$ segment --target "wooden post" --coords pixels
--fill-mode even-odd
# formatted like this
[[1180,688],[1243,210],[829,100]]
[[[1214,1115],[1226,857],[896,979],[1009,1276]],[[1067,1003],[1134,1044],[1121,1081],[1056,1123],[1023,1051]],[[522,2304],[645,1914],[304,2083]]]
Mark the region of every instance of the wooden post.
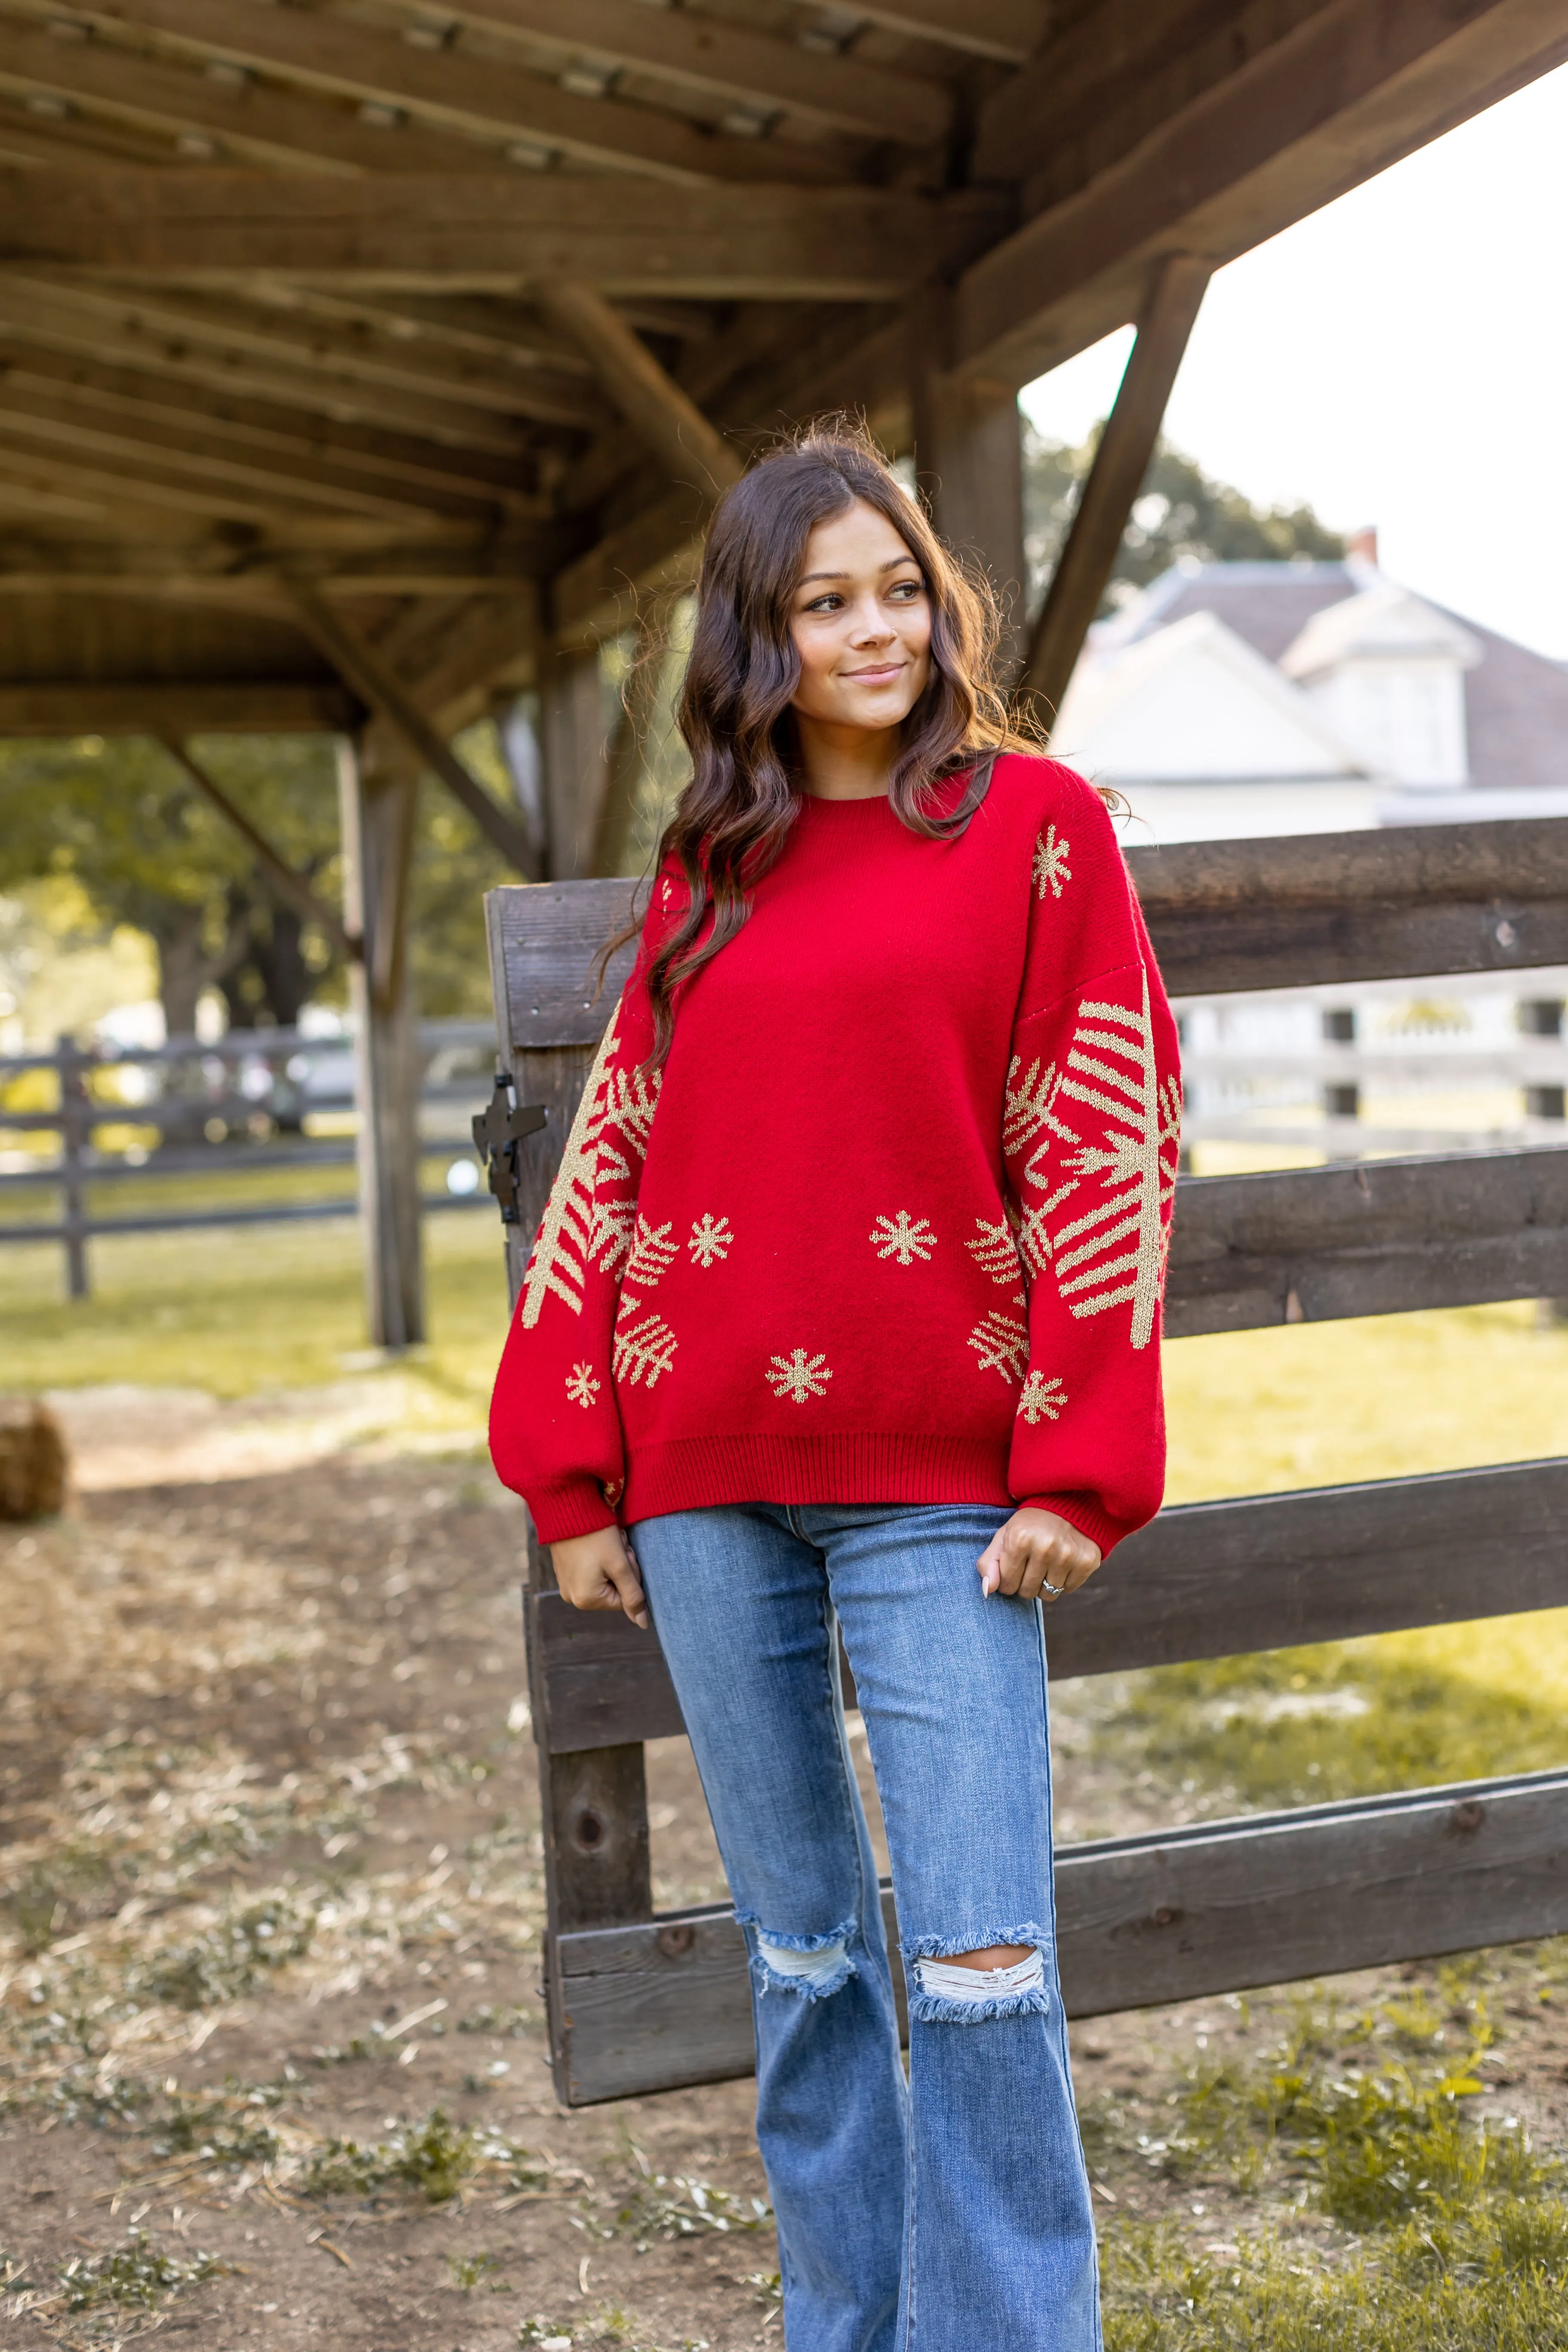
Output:
[[1162,267],[1068,531],[1032,635],[1019,687],[1038,699],[1053,720],[1107,585],[1131,507],[1157,443],[1167,403],[1214,265],[1195,256],[1173,255]]
[[609,748],[597,647],[590,646],[547,653],[541,661],[539,684],[542,709],[540,740],[549,875],[552,879],[576,878],[593,874],[601,819],[608,788]]
[[62,1221],[64,1231],[68,1297],[74,1301],[89,1296],[86,1248],[87,1219],[83,1182],[83,1156],[89,1126],[88,1097],[83,1074],[85,1061],[72,1034],[60,1034],[57,1045],[60,1108]]
[[1026,569],[1024,547],[1021,426],[1016,390],[1010,382],[953,376],[941,368],[947,347],[948,299],[944,292],[927,295],[911,313],[911,383],[917,478],[939,533],[954,552],[988,574],[1004,616],[999,669],[1007,679],[1016,673],[1025,648]]
[[[1346,1080],[1331,1079],[1322,1086],[1321,1097],[1323,1112],[1327,1118],[1355,1119],[1361,1115],[1360,1086],[1353,1077]],[[1324,1007],[1321,1019],[1321,1036],[1326,1045],[1353,1047],[1357,1037],[1356,1013],[1353,1006]]]
[[351,1002],[355,1022],[355,1096],[359,1124],[357,1159],[369,1330],[373,1344],[396,1350],[423,1341],[426,1328],[419,1193],[419,1049],[405,940],[407,877],[417,779],[408,772],[370,787],[352,742],[339,738],[338,755],[345,925],[364,942],[365,954],[349,966]]

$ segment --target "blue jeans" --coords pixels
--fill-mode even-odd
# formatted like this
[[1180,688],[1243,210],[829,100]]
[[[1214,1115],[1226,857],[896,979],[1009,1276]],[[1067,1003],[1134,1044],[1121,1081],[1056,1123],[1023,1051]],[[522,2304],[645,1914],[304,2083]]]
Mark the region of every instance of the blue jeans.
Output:
[[[701,1509],[643,1520],[630,1530],[657,1629],[679,1694],[752,1963],[761,2147],[779,2224],[787,2352],[1093,2352],[1100,2345],[1096,2249],[1055,1965],[1046,1664],[1040,1604],[983,1595],[974,1562],[1007,1514],[989,1507],[753,1506]],[[854,1671],[887,1831],[911,2015],[907,2092],[873,1854],[850,1758],[837,1673],[836,1617]],[[921,1962],[998,1945],[1037,1946],[1045,1962],[1030,1988],[975,2000],[923,1986]]]

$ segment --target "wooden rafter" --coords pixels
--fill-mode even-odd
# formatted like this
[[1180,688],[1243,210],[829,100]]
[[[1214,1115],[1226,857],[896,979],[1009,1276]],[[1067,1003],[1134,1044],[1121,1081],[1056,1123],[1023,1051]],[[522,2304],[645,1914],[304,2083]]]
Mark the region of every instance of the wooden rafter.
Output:
[[[1235,16],[1258,19],[1255,47],[1193,96],[1181,56],[1138,88],[1123,125],[1099,125],[1102,158],[1076,192],[1049,201],[1047,190],[1023,190],[1027,224],[970,266],[960,279],[955,301],[955,363],[1024,382],[1134,317],[1150,266],[1165,251],[1201,252],[1217,266],[1258,244],[1568,58],[1568,19],[1542,0],[1388,0],[1370,16],[1363,0],[1325,0],[1281,37],[1267,37],[1267,15],[1246,0]],[[1051,147],[1051,88],[1044,58],[992,102],[1010,125],[1020,119],[1042,154]]]
[[641,0],[574,0],[564,13],[556,0],[464,0],[460,18],[522,34],[562,56],[595,58],[613,69],[632,65],[643,75],[704,96],[749,102],[763,113],[784,109],[861,137],[924,145],[942,138],[951,116],[951,94],[941,84],[745,28],[705,13],[650,10]]
[[0,248],[16,267],[113,275],[142,284],[230,287],[260,272],[353,289],[521,293],[546,277],[583,278],[607,295],[683,297],[702,300],[896,300],[916,284],[987,248],[1012,210],[1005,194],[980,190],[940,197],[867,186],[826,188],[732,186],[717,204],[711,190],[648,184],[631,204],[620,180],[542,173],[338,177],[194,169],[180,172],[12,171],[0,173]]
[[809,183],[842,175],[832,154],[795,144],[708,130],[655,108],[616,98],[578,96],[550,79],[458,42],[432,50],[323,12],[235,7],[226,0],[93,0],[93,16],[168,38],[229,65],[261,71],[391,112],[388,137],[396,137],[395,117],[488,136],[498,142],[526,140],[588,163],[696,184],[720,180]]
[[363,719],[363,705],[336,679],[263,678],[241,676],[230,678],[0,683],[0,737],[77,737],[86,732],[152,736],[173,732],[182,737],[224,733],[353,732]]
[[854,16],[891,31],[937,42],[971,54],[1015,66],[1021,64],[1041,45],[1052,13],[1047,0],[855,0]]
[[288,864],[189,749],[175,730],[161,730],[157,740],[195,788],[243,839],[273,887],[306,919],[318,925],[346,961],[356,961],[363,954],[363,940],[349,932],[338,912],[322,900],[308,878]]
[[1190,257],[1173,257],[1163,266],[1139,328],[1112,409],[1104,428],[1031,638],[1019,683],[1020,692],[1037,697],[1053,716],[1059,705],[1108,583],[1133,502],[1156,446],[1168,400],[1211,275],[1208,262]]
[[582,281],[551,280],[536,289],[535,299],[543,316],[560,331],[574,338],[593,363],[603,390],[675,480],[696,480],[707,503],[716,499],[743,470],[743,463],[680,386],[664,370],[644,342],[601,295]]
[[473,777],[428,716],[361,634],[309,583],[297,579],[289,583],[289,593],[307,629],[345,680],[404,740],[422,766],[429,768],[466,810],[485,835],[528,880],[537,878],[530,843],[522,828]]

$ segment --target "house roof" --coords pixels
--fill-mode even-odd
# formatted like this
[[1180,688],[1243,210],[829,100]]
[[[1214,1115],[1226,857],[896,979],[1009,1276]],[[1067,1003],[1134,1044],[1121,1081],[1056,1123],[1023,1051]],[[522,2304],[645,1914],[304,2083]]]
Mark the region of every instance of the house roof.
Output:
[[[1176,565],[1094,633],[1097,648],[1108,652],[1137,642],[1196,613],[1210,613],[1276,666],[1317,614],[1365,591],[1380,575],[1354,558],[1349,562],[1244,562]],[[1434,603],[1431,608],[1472,638],[1481,656],[1465,676],[1470,780],[1476,788],[1514,791],[1568,786],[1568,668]]]

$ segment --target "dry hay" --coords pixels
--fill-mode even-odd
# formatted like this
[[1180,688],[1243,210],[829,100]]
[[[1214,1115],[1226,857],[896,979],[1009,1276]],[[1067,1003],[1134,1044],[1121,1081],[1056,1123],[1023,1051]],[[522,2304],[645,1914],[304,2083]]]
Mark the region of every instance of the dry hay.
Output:
[[0,1396],[0,1521],[25,1522],[57,1515],[64,1507],[68,1485],[69,1465],[64,1435],[57,1416],[37,1399],[21,1396]]

